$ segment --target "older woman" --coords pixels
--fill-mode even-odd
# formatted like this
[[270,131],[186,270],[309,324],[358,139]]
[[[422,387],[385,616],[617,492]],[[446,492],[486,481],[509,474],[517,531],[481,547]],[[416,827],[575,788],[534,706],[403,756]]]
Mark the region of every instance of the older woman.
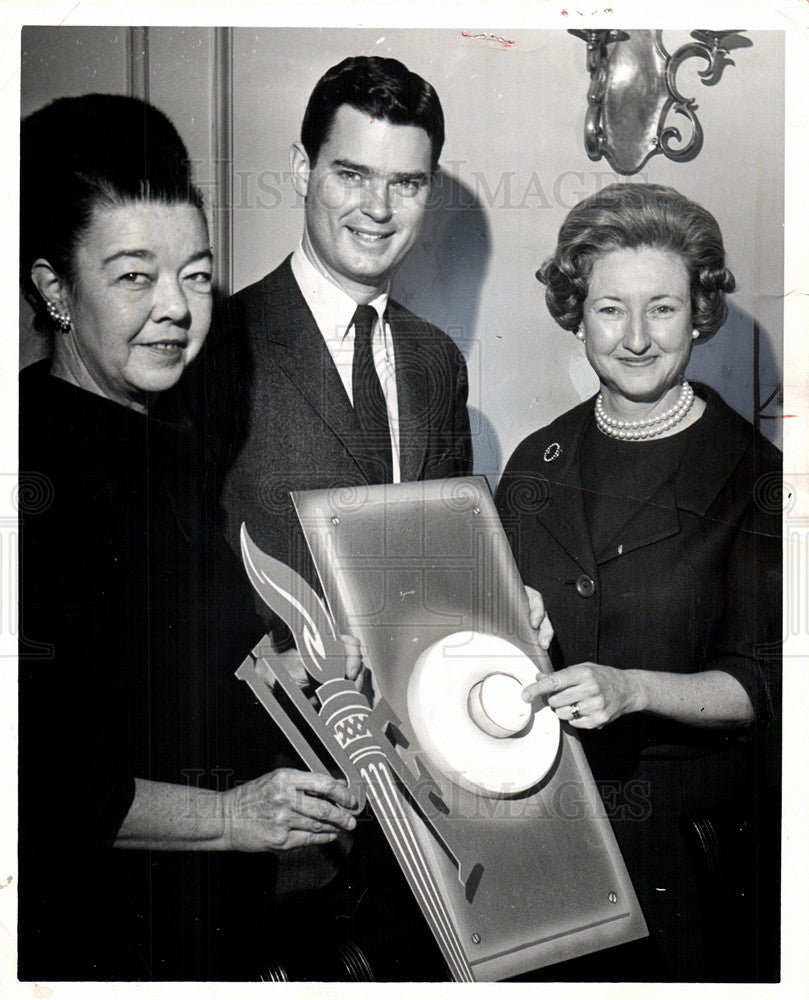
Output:
[[777,864],[763,867],[764,854],[777,852],[777,780],[765,765],[777,742],[773,737],[778,695],[773,656],[780,638],[780,513],[766,502],[780,472],[779,452],[706,386],[690,385],[684,375],[692,350],[718,332],[726,317],[725,294],[734,288],[717,222],[707,211],[668,187],[623,183],[606,188],[573,208],[560,230],[556,252],[539,273],[553,319],[580,339],[602,386],[598,395],[526,438],[511,456],[497,491],[498,506],[526,584],[540,589],[555,630],[555,672],[525,689],[524,698],[543,700],[580,734],[650,927],[647,944],[599,957],[570,973],[576,977],[661,980],[756,979],[771,976],[772,937],[777,931],[777,906],[765,907],[764,874],[777,879]]
[[23,510],[22,593],[24,614],[20,674],[20,879],[19,972],[22,979],[255,979],[272,946],[273,884],[272,852],[326,842],[355,825],[352,795],[333,779],[289,770],[269,771],[271,731],[232,672],[262,632],[241,570],[220,540],[199,437],[174,404],[158,409],[159,395],[175,385],[206,339],[212,310],[211,248],[200,196],[190,181],[187,150],[167,118],[148,104],[124,97],[90,95],[55,102],[24,121],[22,129],[21,283],[41,330],[52,336],[52,357],[21,372],[21,475],[24,496],[36,487],[41,503]]

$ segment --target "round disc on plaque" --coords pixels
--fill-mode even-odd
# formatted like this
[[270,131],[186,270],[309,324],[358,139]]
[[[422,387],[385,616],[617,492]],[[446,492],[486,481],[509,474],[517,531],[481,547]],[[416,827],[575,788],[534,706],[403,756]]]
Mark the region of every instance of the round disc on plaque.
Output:
[[539,784],[556,759],[560,737],[559,720],[548,706],[535,713],[521,698],[521,689],[536,680],[538,669],[532,660],[515,645],[498,636],[468,631],[450,634],[426,649],[417,660],[408,685],[408,711],[412,727],[424,753],[443,774],[458,785],[476,793],[496,798],[519,794]]

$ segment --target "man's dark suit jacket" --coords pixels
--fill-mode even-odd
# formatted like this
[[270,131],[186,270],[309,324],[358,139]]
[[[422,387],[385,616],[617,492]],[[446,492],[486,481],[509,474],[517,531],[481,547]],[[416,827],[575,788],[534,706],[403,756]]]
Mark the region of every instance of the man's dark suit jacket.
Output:
[[[289,495],[293,491],[361,486],[374,481],[373,469],[363,452],[354,412],[324,340],[298,286],[288,257],[276,270],[232,297],[229,308],[230,322],[244,339],[246,376],[239,388],[247,409],[242,443],[226,477],[223,497],[229,540],[238,548],[238,533],[243,520],[259,548],[292,566],[312,584],[316,578]],[[439,329],[390,300],[388,318],[394,346],[400,429],[401,481],[413,481],[469,474],[471,470],[471,441],[466,403],[468,386],[465,362],[456,345]]]
[[[237,443],[224,445],[217,456],[228,467],[222,494],[229,541],[238,551],[241,522],[262,550],[296,569],[313,586],[318,582],[290,497],[291,491],[362,486],[378,480],[362,442],[352,406],[324,340],[298,286],[288,257],[276,270],[230,298],[207,360],[205,405],[221,435],[223,426],[234,425]],[[387,315],[394,346],[400,434],[400,465],[402,482],[470,474],[472,464],[469,420],[466,405],[468,386],[465,361],[455,344],[439,329],[390,300]],[[387,908],[395,897],[399,936],[410,926],[419,944],[396,949],[405,965],[388,973],[392,978],[437,977],[427,959],[405,962],[409,953],[435,951],[404,881],[371,824],[362,824],[361,849],[353,848],[350,864],[340,866],[363,906],[342,897],[346,886],[329,885],[315,903],[311,891],[300,895],[308,930],[318,913],[327,939],[354,935],[367,943],[371,930],[393,933]],[[283,859],[281,881],[288,893],[326,884],[335,872],[335,858],[322,851],[308,851]],[[286,896],[284,905],[293,939],[300,925],[293,909],[295,896]],[[273,622],[272,632],[281,643],[290,640]],[[311,955],[303,963],[311,971]]]

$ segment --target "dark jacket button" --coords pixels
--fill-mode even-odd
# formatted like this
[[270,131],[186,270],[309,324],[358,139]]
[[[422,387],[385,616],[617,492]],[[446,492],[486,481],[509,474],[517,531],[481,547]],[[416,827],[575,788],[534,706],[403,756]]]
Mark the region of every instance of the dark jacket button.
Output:
[[575,586],[577,593],[584,598],[589,598],[595,593],[595,583],[591,578],[583,574],[576,579]]

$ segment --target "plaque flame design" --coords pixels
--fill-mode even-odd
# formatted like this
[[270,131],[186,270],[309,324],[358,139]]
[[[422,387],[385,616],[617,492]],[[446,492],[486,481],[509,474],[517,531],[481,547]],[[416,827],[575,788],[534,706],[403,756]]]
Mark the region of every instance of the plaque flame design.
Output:
[[[456,981],[473,982],[474,978],[446,904],[415,835],[402,798],[407,796],[457,866],[459,880],[472,891],[482,875],[481,865],[465,863],[463,852],[446,820],[448,810],[434,781],[429,779],[426,767],[420,762],[417,780],[395,751],[388,730],[396,721],[383,699],[372,709],[367,700],[344,675],[344,650],[328,612],[314,591],[293,570],[259,550],[242,524],[241,537],[243,560],[252,584],[268,607],[286,621],[297,643],[305,669],[315,683],[320,710],[316,713],[267,639],[258,645],[237,671],[237,676],[245,680],[298,750],[300,734],[259,674],[258,665],[288,695],[341,771],[361,804],[367,799],[393,848]],[[323,770],[318,758],[309,751],[304,758],[314,770]]]

